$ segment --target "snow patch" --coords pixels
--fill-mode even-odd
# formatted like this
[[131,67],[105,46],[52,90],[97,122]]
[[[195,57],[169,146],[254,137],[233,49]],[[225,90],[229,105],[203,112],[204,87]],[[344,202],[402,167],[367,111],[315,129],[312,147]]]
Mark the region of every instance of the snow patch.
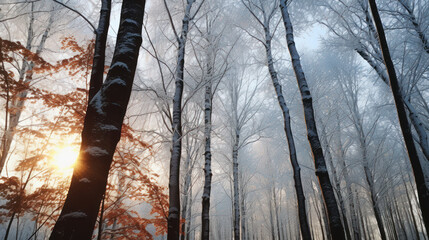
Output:
[[81,212],[73,212],[66,214],[61,217],[60,220],[63,220],[69,218],[85,218],[88,216],[85,213]]
[[78,181],[81,182],[85,183],[89,183],[92,182],[88,179],[86,178],[82,178]]
[[123,62],[118,62],[114,63],[111,67],[111,69],[112,69],[116,67],[119,67],[124,69],[129,72],[130,72],[130,68],[129,70],[128,65]]
[[109,80],[109,85],[113,85],[113,84],[117,85],[126,86],[126,82],[122,79],[120,78],[116,78],[112,80],[110,82]]
[[117,126],[107,124],[104,124],[100,125],[100,127],[102,130],[109,131],[115,131],[119,129],[116,127]]
[[103,156],[108,154],[108,152],[106,150],[99,147],[89,147],[87,148],[86,148],[85,152],[86,152],[92,156],[98,157]]
[[134,33],[128,32],[126,33],[125,34],[125,38],[128,39],[132,38],[133,37],[140,38],[141,36],[141,34],[139,33]]
[[105,115],[104,111],[103,110],[103,105],[102,100],[101,91],[98,91],[95,96],[94,96],[90,102],[90,105],[95,109],[97,113],[103,116]]
[[129,47],[125,46],[121,46],[123,47],[119,48],[118,54],[123,54],[132,53],[133,51],[133,49]]
[[123,24],[124,23],[128,23],[138,26],[139,25],[137,21],[130,19],[126,19],[121,23]]

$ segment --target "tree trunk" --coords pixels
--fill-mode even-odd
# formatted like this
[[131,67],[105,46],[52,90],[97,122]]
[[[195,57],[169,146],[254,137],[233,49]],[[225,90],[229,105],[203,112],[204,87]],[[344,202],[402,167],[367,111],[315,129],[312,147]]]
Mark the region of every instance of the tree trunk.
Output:
[[347,217],[347,213],[345,207],[344,199],[342,195],[340,179],[339,179],[336,168],[334,165],[331,152],[327,138],[327,134],[325,128],[322,123],[322,135],[321,139],[322,143],[325,147],[326,157],[326,159],[330,167],[333,178],[333,183],[335,186],[335,190],[340,208],[342,220],[344,227],[347,239],[352,239],[351,236]]
[[287,8],[286,0],[281,0],[280,5],[284,24],[286,31],[286,38],[290,55],[291,55],[292,63],[299,87],[304,107],[304,113],[307,129],[308,138],[312,151],[316,172],[323,195],[324,202],[327,210],[332,238],[336,240],[341,240],[345,239],[344,229],[341,222],[341,218],[332,185],[327,171],[326,164],[317,131],[316,124],[314,117],[314,113],[311,94],[300,62],[300,58],[294,42],[293,31],[292,25]]
[[279,83],[277,71],[275,70],[274,65],[271,48],[271,40],[272,38],[270,32],[269,25],[265,24],[264,28],[265,32],[265,46],[267,58],[268,67],[271,78],[283,116],[284,123],[284,130],[286,135],[289,152],[290,161],[293,169],[293,173],[294,179],[296,196],[298,205],[298,211],[300,228],[302,236],[304,240],[310,240],[311,236],[307,216],[305,197],[301,179],[300,168],[297,157],[294,139],[292,132],[290,120],[289,110],[287,106],[283,95],[282,88],[281,84]]
[[247,218],[246,214],[245,197],[246,197],[244,191],[245,187],[244,186],[244,182],[243,177],[241,172],[240,177],[241,181],[240,194],[240,202],[241,220],[241,240],[247,240],[246,223],[247,221],[246,216]]
[[50,239],[91,239],[92,234],[102,198],[106,188],[108,175],[114,152],[121,135],[121,129],[132,88],[139,50],[142,41],[141,34],[144,12],[145,0],[127,0],[122,3],[121,17],[113,59],[106,80],[100,89],[88,104],[87,112],[85,117],[80,154],[74,170],[70,187],[64,206],[58,220],[55,225]]
[[207,72],[208,80],[205,87],[204,110],[204,127],[205,149],[204,154],[205,158],[204,169],[204,186],[202,198],[202,211],[201,215],[202,219],[201,236],[201,240],[209,240],[210,236],[210,205],[211,183],[212,178],[211,161],[211,130],[212,122],[211,124],[212,108],[212,83],[211,79],[212,75],[212,67],[210,63],[207,66]]
[[[183,192],[184,192],[182,201],[183,203],[182,213],[181,214],[185,221],[181,224],[182,229],[181,240],[185,240],[186,234],[186,230],[187,222],[190,220],[187,218],[187,214],[189,205],[189,198],[193,197],[188,195],[189,194],[191,186],[192,174],[192,170],[193,166],[191,166],[191,154],[189,150],[188,149],[185,164],[185,180],[183,188]],[[186,136],[185,136],[187,144],[187,148],[190,148],[188,138],[190,137]]]
[[102,85],[103,81],[105,61],[105,54],[107,38],[109,25],[110,21],[111,5],[111,0],[101,0],[102,4],[100,12],[100,17],[98,27],[96,31],[96,37],[95,41],[93,62],[90,82],[88,102],[91,100],[100,89]]
[[[429,139],[427,135],[426,130],[422,122],[419,117],[419,113],[410,102],[403,92],[401,92],[400,96],[402,100],[405,105],[409,115],[411,122],[414,127],[419,138],[419,144],[423,153],[429,162]],[[360,47],[355,49],[360,56],[375,70],[383,82],[389,86],[390,86],[389,76],[386,73],[386,71],[380,64],[376,63],[383,59],[383,54],[379,49],[374,46],[375,56],[375,62],[367,52],[369,51],[367,49],[365,52],[365,48],[361,42]],[[378,34],[373,22],[371,21],[371,17],[368,8],[365,4],[364,0],[359,0],[361,1],[360,5],[366,17],[365,20],[369,29],[370,33],[375,41],[378,39]],[[403,90],[399,87],[399,91]]]
[[239,191],[238,160],[238,154],[239,148],[238,150],[239,138],[239,131],[237,128],[235,136],[233,149],[232,153],[233,167],[233,212],[234,210],[233,219],[233,224],[234,240],[240,240],[240,203],[239,205],[240,200]]
[[[186,215],[187,223],[185,231],[186,240],[190,240],[191,239],[191,235],[192,217],[192,209],[193,201],[192,186],[189,190],[189,194],[188,209]],[[194,239],[195,237],[195,228],[194,230]]]
[[178,48],[177,63],[175,75],[175,91],[173,101],[173,116],[172,129],[173,133],[170,165],[169,188],[169,204],[168,227],[167,240],[178,240],[180,233],[180,165],[182,142],[182,102],[184,71],[185,53],[185,49],[188,31],[189,31],[190,11],[194,0],[187,0],[187,1],[180,37],[178,37]]
[[16,213],[15,210],[12,214],[12,216],[10,218],[7,228],[5,233],[4,240],[7,240],[9,235],[10,230],[13,222],[14,217]]
[[374,22],[378,33],[380,46],[387,71],[390,80],[390,84],[392,91],[402,132],[410,161],[412,167],[417,188],[422,215],[426,230],[429,230],[429,192],[428,187],[425,183],[424,175],[421,164],[414,142],[405,109],[402,95],[396,75],[394,66],[390,54],[381,20],[378,11],[375,0],[369,0]]

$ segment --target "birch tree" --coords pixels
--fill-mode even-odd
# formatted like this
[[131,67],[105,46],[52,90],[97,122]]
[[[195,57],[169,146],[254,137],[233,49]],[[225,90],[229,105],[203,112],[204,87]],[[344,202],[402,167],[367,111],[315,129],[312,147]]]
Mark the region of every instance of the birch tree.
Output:
[[268,68],[271,79],[283,117],[283,123],[289,151],[289,157],[293,170],[296,196],[298,204],[299,221],[301,232],[303,239],[311,239],[311,236],[307,216],[306,206],[304,193],[301,178],[300,168],[297,157],[294,138],[292,132],[289,110],[283,95],[282,87],[278,78],[278,74],[275,68],[271,44],[275,31],[270,28],[271,23],[275,21],[275,17],[278,7],[278,1],[274,1],[266,3],[261,3],[263,2],[256,3],[250,0],[242,0],[243,3],[259,25],[264,29],[264,38],[257,40],[264,45],[267,61]]
[[203,62],[203,82],[205,86],[203,107],[204,115],[204,182],[202,200],[201,225],[201,240],[208,240],[210,237],[210,200],[212,180],[212,155],[211,148],[213,125],[212,121],[213,107],[213,99],[220,83],[228,70],[229,55],[233,49],[234,43],[229,50],[223,53],[220,52],[223,36],[224,28],[219,32],[215,26],[220,25],[219,20],[221,13],[221,9],[211,9],[206,18],[206,29],[203,38],[205,39],[206,45],[204,50],[205,58],[205,62]]
[[312,151],[316,172],[316,176],[318,177],[324,200],[327,209],[330,229],[333,239],[345,239],[344,229],[341,222],[341,218],[335,196],[327,169],[325,160],[317,131],[316,124],[314,117],[314,113],[311,94],[300,62],[300,58],[297,50],[295,46],[292,24],[288,12],[288,1],[284,0],[280,0],[280,6],[284,24],[286,31],[286,36],[288,47],[292,62],[292,64],[297,80],[302,98],[304,109],[304,114],[307,128],[308,138]]
[[[168,12],[171,24],[178,44],[177,49],[177,63],[174,76],[175,82],[175,91],[173,99],[172,130],[173,131],[171,156],[170,165],[169,190],[169,205],[168,228],[168,240],[178,240],[180,232],[180,165],[182,142],[182,99],[184,83],[185,46],[190,26],[191,23],[204,1],[200,3],[195,12],[191,14],[191,9],[195,1],[196,0],[187,0],[183,19],[180,34],[178,35],[169,11]],[[165,0],[164,2],[165,6],[167,7]]]
[[107,179],[114,152],[121,135],[121,128],[131,91],[140,45],[142,40],[141,35],[145,1],[131,1],[123,1],[120,22],[114,56],[106,79],[101,88],[89,102],[82,133],[81,149],[77,163],[75,167],[68,195],[60,216],[54,227],[50,239],[91,239],[101,200],[106,188]]

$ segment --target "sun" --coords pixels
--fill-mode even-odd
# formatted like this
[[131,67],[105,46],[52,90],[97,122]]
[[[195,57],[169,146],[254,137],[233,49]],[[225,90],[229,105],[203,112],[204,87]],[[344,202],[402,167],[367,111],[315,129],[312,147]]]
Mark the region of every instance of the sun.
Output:
[[53,163],[53,164],[57,169],[62,170],[67,170],[73,168],[74,165],[77,159],[79,153],[77,149],[70,146],[63,146],[65,147],[61,147],[54,151],[54,153],[52,157]]

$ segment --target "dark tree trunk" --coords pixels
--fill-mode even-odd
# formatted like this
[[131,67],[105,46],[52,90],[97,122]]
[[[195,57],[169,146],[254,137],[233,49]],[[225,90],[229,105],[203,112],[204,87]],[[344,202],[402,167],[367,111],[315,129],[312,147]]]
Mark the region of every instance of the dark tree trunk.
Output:
[[98,27],[96,31],[96,35],[94,51],[93,63],[90,81],[88,103],[100,89],[102,85],[103,81],[104,70],[105,62],[105,54],[106,46],[108,31],[110,20],[111,4],[111,0],[102,0],[102,4],[100,12],[100,17]]
[[240,210],[239,206],[240,198],[238,179],[239,178],[238,173],[238,165],[239,137],[240,137],[238,128],[237,130],[236,128],[236,134],[234,140],[234,144],[232,153],[233,165],[233,213],[234,211],[233,218],[233,226],[234,240],[240,240]]
[[65,204],[52,232],[50,240],[59,239],[76,240],[91,239],[100,205],[106,187],[108,175],[114,152],[121,135],[121,129],[131,92],[140,46],[142,41],[141,34],[143,19],[145,0],[124,0],[122,6],[120,24],[118,32],[116,46],[111,66],[105,82],[89,103],[84,124],[80,154],[74,170],[71,183]]
[[374,22],[377,30],[380,46],[387,71],[390,80],[390,84],[394,99],[401,129],[404,139],[410,161],[412,167],[417,188],[422,215],[426,230],[428,231],[429,227],[429,191],[427,186],[426,186],[423,172],[420,160],[416,149],[407,117],[402,95],[393,63],[391,58],[384,31],[375,0],[369,0]]
[[345,235],[337,203],[334,192],[327,169],[325,160],[317,131],[311,95],[303,70],[301,66],[299,54],[295,46],[292,24],[288,12],[286,0],[281,0],[280,4],[283,20],[285,26],[287,43],[292,62],[293,67],[299,87],[304,107],[304,114],[307,128],[308,140],[310,144],[314,160],[316,172],[322,192],[324,201],[327,211],[332,238],[336,240],[341,240],[345,239]]
[[189,23],[191,18],[190,13],[191,7],[195,0],[187,0],[186,8],[184,17],[182,21],[182,28],[181,33],[177,40],[178,44],[177,63],[175,75],[175,91],[173,101],[173,116],[172,129],[173,133],[172,140],[172,146],[170,164],[169,187],[169,206],[168,225],[167,240],[178,240],[180,233],[180,165],[182,145],[182,99],[184,83],[183,81],[184,77],[185,49],[188,31],[189,31]]
[[[204,169],[204,186],[202,198],[202,211],[201,215],[202,219],[201,236],[201,240],[209,240],[210,236],[210,218],[209,220],[211,185],[212,174],[211,165],[211,130],[212,100],[212,67],[210,63],[207,66],[207,72],[208,80],[205,87],[204,112],[204,125],[205,145],[205,149],[204,154],[205,158]],[[210,55],[208,59],[210,60]]]
[[268,24],[266,24],[264,28],[265,32],[265,46],[267,58],[268,67],[271,78],[283,116],[283,123],[289,151],[290,162],[293,169],[293,175],[298,206],[299,223],[302,236],[304,240],[308,240],[312,239],[308,222],[307,217],[305,198],[301,179],[300,168],[297,157],[294,139],[291,126],[289,110],[283,95],[282,87],[279,81],[277,72],[274,67],[274,63],[271,50],[271,36]]

